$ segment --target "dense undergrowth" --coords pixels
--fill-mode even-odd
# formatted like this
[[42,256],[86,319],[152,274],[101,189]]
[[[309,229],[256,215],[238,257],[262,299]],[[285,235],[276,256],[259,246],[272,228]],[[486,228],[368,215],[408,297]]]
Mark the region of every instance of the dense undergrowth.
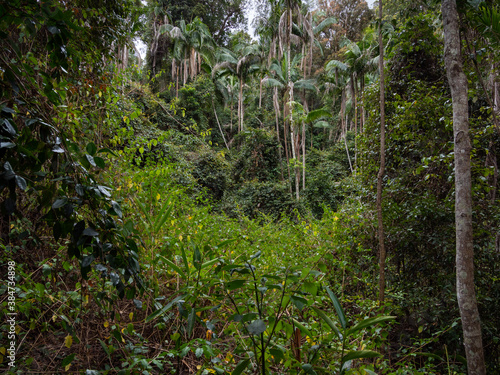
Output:
[[[401,303],[406,297],[401,291],[390,292],[384,312],[394,317],[382,317],[376,299],[377,275],[373,273],[377,255],[372,250],[374,218],[363,201],[354,199],[336,212],[323,204],[320,219],[304,206],[298,206],[290,199],[286,186],[257,175],[248,183],[236,183],[243,176],[253,176],[251,157],[244,146],[232,154],[212,150],[205,141],[174,129],[163,131],[151,124],[132,101],[125,111],[138,113],[134,122],[109,140],[110,147],[103,172],[96,166],[96,182],[113,194],[114,214],[125,241],[135,238],[139,280],[134,283],[123,270],[113,274],[98,255],[89,253],[78,261],[67,257],[67,240],[50,246],[48,241],[30,234],[35,230],[29,220],[11,220],[9,243],[3,260],[16,259],[19,284],[17,333],[23,343],[17,353],[18,372],[31,371],[67,372],[77,369],[93,373],[239,373],[243,372],[300,373],[437,373],[460,368],[454,353],[449,353],[444,364],[425,352],[425,348],[456,329],[456,321],[427,337],[402,336],[416,324],[420,333],[427,324],[417,318],[411,324],[405,321]],[[352,191],[358,189],[356,179],[343,179],[340,171],[335,186]],[[328,168],[328,155],[317,151],[311,160],[322,168]],[[244,136],[253,137],[273,141],[270,134],[256,129]],[[27,262],[22,262],[37,245],[43,248]],[[97,147],[89,142],[86,155],[95,155]],[[141,95],[165,106],[146,90]],[[342,169],[333,158],[330,168]]]
[[[454,287],[453,167],[450,95],[441,64],[441,40],[434,13],[412,15],[389,37],[387,78],[388,160],[384,186],[384,221],[388,253],[386,302],[378,305],[378,263],[375,206],[376,172],[378,168],[378,85],[363,83],[357,110],[353,101],[335,102],[334,97],[346,97],[347,77],[341,91],[329,92],[335,77],[322,75],[324,97],[308,93],[310,101],[323,115],[327,104],[336,113],[313,125],[301,109],[293,113],[303,119],[305,165],[284,155],[285,142],[275,133],[274,87],[264,87],[262,107],[256,87],[246,87],[245,128],[238,133],[232,99],[227,101],[214,74],[199,73],[181,85],[161,81],[161,74],[146,82],[145,73],[112,61],[138,16],[133,2],[125,2],[128,7],[109,7],[105,18],[98,2],[88,1],[88,10],[32,0],[17,8],[0,5],[1,46],[0,159],[0,264],[3,283],[0,287],[0,368],[8,373],[199,374],[460,374],[465,372],[460,321]],[[499,256],[497,177],[498,136],[483,91],[471,84],[471,112],[477,288],[489,372],[494,375],[499,369]],[[363,129],[338,129],[341,115],[363,121]],[[334,53],[349,56],[370,44],[366,39]],[[300,199],[295,198],[294,173],[303,167]],[[9,357],[11,337],[15,337],[15,367]],[[16,313],[14,325],[5,319],[12,310]],[[468,75],[474,81],[472,62],[468,60]],[[297,57],[293,78],[300,77]],[[110,34],[96,32],[104,27]]]

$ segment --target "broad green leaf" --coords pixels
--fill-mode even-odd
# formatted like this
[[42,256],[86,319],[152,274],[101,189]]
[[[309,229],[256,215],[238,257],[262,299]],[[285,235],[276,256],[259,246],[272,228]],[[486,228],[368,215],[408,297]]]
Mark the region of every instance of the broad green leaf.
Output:
[[373,358],[380,357],[383,355],[379,353],[374,351],[367,350],[363,350],[361,351],[352,351],[346,354],[342,359],[343,363],[354,359],[367,358]]
[[194,246],[193,259],[193,263],[196,269],[199,270],[201,269],[201,253],[197,245]]
[[266,324],[263,320],[259,319],[257,319],[247,326],[247,328],[250,334],[257,335],[261,334],[262,333],[266,330]]
[[213,259],[203,263],[201,267],[203,269],[209,267],[214,264],[218,262],[219,262],[219,258],[215,258],[217,259]]
[[120,206],[117,202],[113,201],[112,202],[112,208],[119,218],[122,218],[123,214]]
[[397,317],[393,316],[378,316],[380,317],[376,317],[365,319],[357,324],[353,327],[348,330],[346,334],[349,336],[350,335],[355,332],[360,330],[382,322],[393,320]]
[[183,348],[180,353],[180,357],[182,358],[186,356],[190,351],[190,347],[188,346],[187,346]]
[[313,375],[317,375],[317,374],[314,370],[312,365],[310,364],[304,364],[301,366],[305,373],[308,374]]
[[98,167],[102,169],[106,168],[105,167],[105,162],[103,158],[96,156],[94,156],[94,160],[97,166]]
[[82,235],[87,236],[94,237],[99,235],[99,233],[93,229],[89,227],[83,231]]
[[165,262],[181,276],[181,278],[186,279],[186,275],[185,274],[181,269],[180,267],[179,267],[172,261],[163,256],[161,256],[162,260]]
[[61,208],[62,207],[67,203],[68,199],[65,197],[61,198],[59,198],[52,204],[52,208],[55,209]]
[[292,320],[295,326],[305,335],[310,336],[308,337],[313,337],[313,336],[308,329],[295,319],[293,317]]
[[306,305],[307,307],[307,299],[295,295],[291,295],[290,298],[293,304],[300,310],[302,310]]
[[303,288],[305,292],[309,293],[314,296],[317,294],[318,288],[316,283],[314,282],[307,282],[307,281],[303,283]]
[[245,359],[241,361],[240,361],[233,371],[232,370],[231,375],[240,375],[246,368],[249,364],[250,363],[250,359]]
[[340,332],[334,322],[321,310],[313,306],[314,311],[322,318],[338,337],[340,340],[341,336]]
[[228,290],[232,290],[240,288],[245,284],[246,280],[244,279],[236,279],[238,280],[233,280],[227,283],[226,282],[226,287]]
[[62,367],[66,367],[67,365],[71,364],[74,359],[76,354],[74,353],[65,357],[62,361],[61,365]]
[[197,348],[195,351],[195,355],[198,359],[199,358],[204,354],[204,352],[203,348]]
[[96,145],[92,142],[89,142],[86,147],[86,151],[92,156],[96,155],[97,149]]
[[25,189],[26,191],[27,185],[26,181],[23,177],[16,175],[15,178],[16,183],[19,188],[24,191]]
[[282,350],[278,348],[272,348],[270,349],[269,350],[270,354],[279,362],[280,360],[284,359],[284,354]]
[[85,157],[87,161],[88,161],[91,166],[95,167],[97,166],[95,161],[93,157],[91,155],[87,154],[85,154]]
[[341,324],[342,328],[346,329],[347,324],[346,322],[346,318],[342,307],[339,301],[328,286],[325,287],[329,296],[332,301],[335,308]]

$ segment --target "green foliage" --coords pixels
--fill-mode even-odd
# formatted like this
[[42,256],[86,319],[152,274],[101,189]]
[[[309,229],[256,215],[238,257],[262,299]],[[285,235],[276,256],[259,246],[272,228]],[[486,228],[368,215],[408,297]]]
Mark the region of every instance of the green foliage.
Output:
[[347,170],[338,162],[335,154],[330,152],[323,152],[314,148],[308,153],[306,161],[306,188],[302,193],[308,206],[315,217],[321,218],[323,214],[323,210],[325,206],[335,211],[344,198],[344,191],[340,182],[347,174]]
[[293,213],[295,209],[302,210],[302,207],[291,197],[287,186],[281,183],[267,182],[254,182],[250,181],[243,184],[225,195],[222,202],[222,209],[229,217],[236,217],[243,215],[252,219],[258,218],[262,215],[269,216],[277,220],[282,212],[288,215]]
[[250,129],[236,135],[233,141],[234,147],[237,151],[234,157],[232,178],[235,184],[239,184],[243,181],[247,181],[256,180],[260,182],[268,182],[275,181],[279,175],[279,162],[278,147],[279,147],[275,133],[259,129]]
[[193,176],[201,187],[206,189],[207,193],[215,200],[221,200],[226,190],[228,182],[228,177],[230,169],[228,164],[222,155],[215,153],[211,150],[207,150],[204,152],[199,154],[193,162],[194,168],[193,173],[192,171]]

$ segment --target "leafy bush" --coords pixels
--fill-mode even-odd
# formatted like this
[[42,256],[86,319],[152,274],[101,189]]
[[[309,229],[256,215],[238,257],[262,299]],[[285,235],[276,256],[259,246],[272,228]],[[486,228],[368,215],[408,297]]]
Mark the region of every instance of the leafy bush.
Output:
[[303,207],[294,200],[291,196],[287,186],[281,183],[265,182],[256,182],[250,181],[242,184],[240,187],[225,194],[221,206],[222,210],[231,217],[237,217],[242,214],[251,219],[259,218],[262,215],[267,215],[277,220],[282,213],[291,215],[296,208],[303,213]]
[[232,178],[235,184],[239,184],[243,181],[256,180],[262,182],[267,182],[274,181],[278,178],[279,172],[279,147],[275,133],[266,130],[256,129],[250,129],[240,133],[234,138],[233,146],[238,151],[234,157]]

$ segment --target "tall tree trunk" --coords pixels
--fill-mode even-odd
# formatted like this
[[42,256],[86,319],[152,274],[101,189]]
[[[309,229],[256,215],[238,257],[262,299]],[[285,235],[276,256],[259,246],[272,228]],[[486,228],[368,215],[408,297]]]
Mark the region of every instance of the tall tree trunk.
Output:
[[283,175],[282,162],[282,151],[280,138],[279,119],[280,114],[279,112],[278,91],[277,87],[274,87],[273,92],[273,105],[275,113],[276,127],[278,146],[280,169],[281,176],[282,182],[284,179]]
[[382,22],[383,12],[382,14],[383,1],[379,0],[379,33],[378,37],[379,45],[379,59],[380,81],[380,164],[377,179],[377,196],[376,201],[378,225],[379,249],[379,301],[380,303],[384,302],[385,296],[385,272],[386,254],[384,232],[382,213],[382,182],[385,172],[385,86],[384,63],[384,51],[382,35]]
[[263,81],[261,77],[259,87],[259,109],[261,109],[262,103],[262,97],[263,85]]
[[239,97],[238,106],[238,132],[240,132],[243,130],[243,126],[242,119],[243,121],[243,116],[242,111],[243,113],[243,80],[241,76],[239,77],[240,83]]
[[[291,77],[291,45],[292,23],[292,9],[290,6],[289,11],[288,27],[287,44],[287,72],[288,76],[289,96],[289,100],[290,106],[289,110],[290,116],[290,132],[291,138],[292,158],[297,162],[296,154],[295,139],[294,133],[295,127],[293,116],[293,112],[292,103],[294,99],[293,84]],[[300,171],[296,165],[295,169],[296,191],[296,199],[299,200],[299,184],[298,180]]]
[[354,175],[356,174],[357,164],[357,144],[358,122],[358,105],[357,98],[358,94],[357,83],[357,77],[356,79],[354,75],[353,87],[354,103],[354,136],[355,134],[354,143]]
[[306,180],[305,182],[306,171],[306,125],[307,124],[303,123],[302,136],[302,162],[303,166],[302,171],[302,188],[305,189],[306,187]]
[[463,65],[461,55],[461,44],[459,26],[459,18],[455,0],[442,0],[442,9],[444,32],[444,57],[448,81],[451,90],[453,111],[454,148],[455,168],[455,208],[456,242],[456,280],[457,298],[461,316],[468,371],[468,375],[482,375],[486,373],[482,343],[482,338],[480,320],[474,288],[474,264],[472,214],[472,191],[470,158],[471,146],[469,135],[468,104],[468,82],[463,70]]

